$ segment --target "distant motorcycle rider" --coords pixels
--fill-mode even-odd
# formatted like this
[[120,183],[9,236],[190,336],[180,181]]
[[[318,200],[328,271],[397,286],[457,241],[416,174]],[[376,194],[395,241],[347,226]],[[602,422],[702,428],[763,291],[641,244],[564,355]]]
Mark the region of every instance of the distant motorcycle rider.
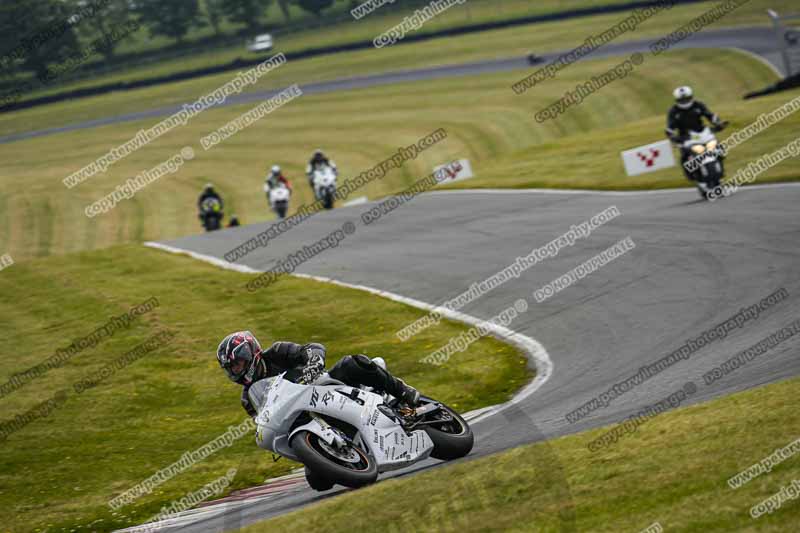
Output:
[[675,103],[668,112],[666,134],[673,143],[679,145],[681,152],[681,165],[687,178],[691,180],[695,180],[693,173],[688,171],[683,164],[692,157],[691,151],[684,149],[682,144],[691,137],[691,132],[701,132],[705,127],[703,119],[710,121],[714,127],[724,127],[724,122],[703,103],[694,99],[692,87],[680,86],[673,91]]
[[275,165],[271,167],[270,172],[265,180],[265,192],[268,192],[277,186],[282,183],[289,191],[293,190],[289,181],[283,174],[280,166]]
[[205,200],[209,198],[214,198],[219,201],[221,211],[224,206],[221,196],[215,191],[213,184],[207,183],[198,199],[197,206],[198,204],[198,210],[202,210],[202,205]]
[[314,152],[307,166],[306,173],[309,180],[309,184],[313,189],[313,173],[316,168],[323,166],[328,166],[333,170],[334,174],[338,176],[338,170],[335,163],[326,156],[321,149],[317,148]]
[[[259,380],[286,372],[285,379],[297,383],[310,384],[325,371],[326,348],[321,344],[311,343],[301,345],[291,342],[281,341],[273,343],[268,349],[262,350],[260,344],[250,331],[239,331],[226,336],[219,345],[216,354],[219,365],[225,372],[230,380],[243,386],[241,401],[244,408],[251,417],[255,417],[257,413],[247,394],[251,385]],[[420,396],[419,392],[391,374],[368,357],[360,354],[345,356],[328,371],[330,377],[353,387],[368,386],[380,393],[385,392],[412,406],[418,404]]]
[[[223,209],[224,205],[221,197],[215,190],[211,183],[207,183],[198,199],[198,217],[204,227],[209,231],[219,228],[219,224],[223,216]],[[218,203],[218,207],[211,205],[203,205],[209,203],[209,200],[216,200]]]

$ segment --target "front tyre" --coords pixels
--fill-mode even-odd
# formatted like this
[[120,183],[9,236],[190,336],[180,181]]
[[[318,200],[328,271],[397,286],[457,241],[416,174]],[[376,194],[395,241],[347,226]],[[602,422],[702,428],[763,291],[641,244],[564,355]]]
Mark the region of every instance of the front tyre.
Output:
[[332,209],[334,204],[334,199],[333,194],[330,190],[326,190],[323,194],[323,205],[325,209]]
[[334,483],[353,488],[364,486],[375,482],[378,476],[377,465],[373,458],[359,448],[348,443],[340,450],[322,440],[314,433],[307,431],[300,431],[292,439],[290,446],[301,461],[312,474],[312,478],[321,486]]
[[333,488],[334,484],[328,480],[320,477],[315,474],[307,467],[305,467],[305,474],[306,480],[309,485],[313,490],[322,492],[329,490]]
[[454,410],[445,405],[440,403],[441,409],[424,419],[431,424],[424,425],[424,429],[435,445],[430,457],[442,460],[452,460],[465,456],[472,450],[474,443],[474,434],[466,421]]
[[207,232],[215,231],[220,229],[220,219],[217,217],[210,216],[205,219],[204,224],[205,228]]

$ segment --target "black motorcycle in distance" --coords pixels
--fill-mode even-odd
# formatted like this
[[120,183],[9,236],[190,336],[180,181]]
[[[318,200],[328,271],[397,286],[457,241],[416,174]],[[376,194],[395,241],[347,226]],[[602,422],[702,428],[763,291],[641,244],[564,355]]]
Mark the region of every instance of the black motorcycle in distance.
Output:
[[206,231],[208,232],[220,229],[223,216],[222,207],[220,201],[216,198],[207,198],[201,203],[199,216],[202,224]]

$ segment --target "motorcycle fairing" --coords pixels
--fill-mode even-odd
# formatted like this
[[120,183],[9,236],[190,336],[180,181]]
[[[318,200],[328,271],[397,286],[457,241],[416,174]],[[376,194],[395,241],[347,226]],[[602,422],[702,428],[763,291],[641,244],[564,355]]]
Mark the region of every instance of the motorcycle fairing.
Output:
[[380,395],[357,388],[340,385],[299,385],[283,379],[282,375],[257,382],[251,388],[250,397],[258,407],[256,441],[258,446],[297,461],[289,444],[293,435],[303,430],[312,432],[328,444],[332,444],[337,436],[345,436],[336,429],[329,426],[326,422],[314,419],[300,427],[291,429],[298,416],[305,412],[312,412],[346,422],[358,431],[352,440],[374,457],[380,472],[398,469],[427,458],[433,449],[433,443],[425,431],[417,430],[407,433],[401,425],[384,414],[379,408],[384,402],[384,398]]

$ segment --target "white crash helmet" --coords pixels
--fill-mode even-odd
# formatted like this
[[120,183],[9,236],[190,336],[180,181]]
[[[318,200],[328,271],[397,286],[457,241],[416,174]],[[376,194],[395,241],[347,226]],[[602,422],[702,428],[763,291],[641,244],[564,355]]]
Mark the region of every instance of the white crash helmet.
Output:
[[693,92],[691,87],[687,86],[682,86],[677,88],[673,91],[673,95],[675,99],[676,103],[680,108],[685,109],[689,108],[694,103],[693,96]]
[[280,166],[276,165],[273,165],[275,166],[272,166],[271,171],[272,174],[276,175],[280,174],[281,170]]

